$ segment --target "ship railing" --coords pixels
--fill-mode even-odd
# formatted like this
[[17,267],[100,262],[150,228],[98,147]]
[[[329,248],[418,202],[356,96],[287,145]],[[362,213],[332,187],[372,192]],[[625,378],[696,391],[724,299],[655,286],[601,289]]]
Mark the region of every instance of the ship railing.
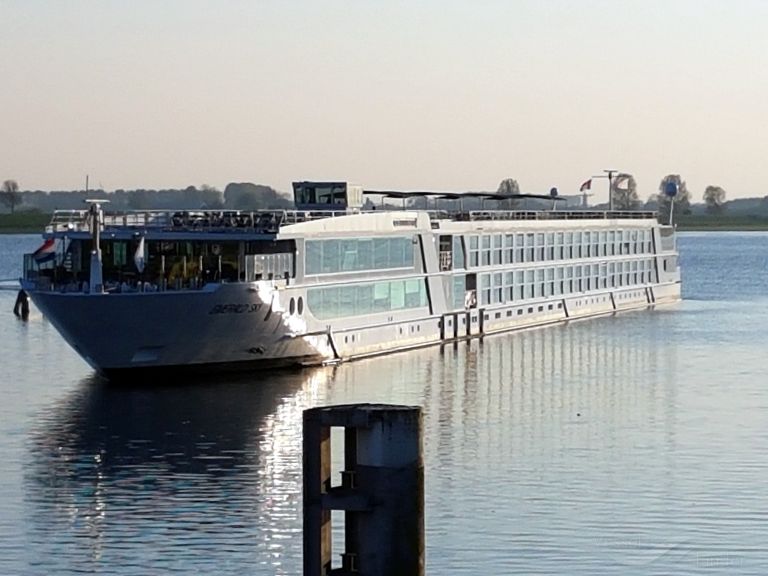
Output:
[[[172,281],[162,279],[156,282],[139,280],[109,281],[104,281],[104,293],[109,294],[169,293],[198,292],[203,290],[210,285],[234,283],[239,281],[215,280],[207,281],[200,277],[185,278]],[[68,279],[55,277],[51,275],[31,274],[24,278],[24,287],[37,292],[50,292],[78,294],[89,294],[89,284],[87,280],[76,280],[73,276]],[[239,282],[245,282],[268,281],[275,286],[280,287],[287,286],[292,282],[287,272],[284,276],[275,276],[271,273],[268,274],[256,274]]]
[[577,210],[570,211],[562,210],[513,211],[505,210],[480,210],[464,213],[466,217],[458,219],[467,219],[471,221],[484,220],[566,220],[599,219],[605,220],[614,219],[656,219],[656,213],[651,211],[599,211]]
[[61,231],[69,231],[88,230],[87,215],[87,211],[83,210],[55,210],[50,221],[46,228],[46,232],[51,233]]
[[351,213],[344,210],[286,210],[284,212],[286,225],[315,220],[349,215]]
[[[157,210],[104,212],[103,217],[103,228],[160,229],[164,231],[186,231],[207,232],[218,231],[270,233],[276,233],[280,226],[350,214],[344,210],[267,210],[250,211],[236,210]],[[89,231],[88,212],[84,210],[56,210],[47,228],[46,232]]]
[[[344,216],[354,213],[346,210],[256,210],[252,211],[234,210],[156,210],[104,212],[103,217],[103,228],[158,229],[165,231],[226,232],[241,232],[274,234],[278,232],[281,226],[322,219]],[[433,221],[448,219],[458,221],[514,220],[569,220],[592,219],[656,219],[656,213],[648,211],[531,210],[483,210],[463,211],[429,210],[428,215]],[[46,232],[90,231],[87,210],[55,210]],[[372,211],[364,211],[360,213],[376,213]]]
[[[102,221],[104,227],[134,227],[139,228],[167,226],[171,220],[171,212],[163,211],[125,211],[121,212],[104,212]],[[46,232],[90,231],[88,211],[84,210],[55,210],[50,222],[46,228]]]
[[[110,294],[169,292],[196,292],[202,290],[209,283],[198,277],[170,281],[163,279],[156,282],[132,279],[123,281],[113,280],[104,281],[104,292]],[[25,286],[30,289],[39,292],[76,293],[85,294],[89,293],[89,282],[85,280],[78,280],[74,276],[42,271],[27,272],[24,279]],[[221,281],[211,281],[217,285]]]

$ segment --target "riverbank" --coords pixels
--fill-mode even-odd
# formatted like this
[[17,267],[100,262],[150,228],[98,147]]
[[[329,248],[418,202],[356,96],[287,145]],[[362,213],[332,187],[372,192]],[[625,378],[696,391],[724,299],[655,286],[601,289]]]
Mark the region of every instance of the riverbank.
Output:
[[768,231],[768,217],[748,215],[685,215],[676,220],[678,231]]
[[27,233],[36,234],[41,232],[50,222],[51,218],[50,214],[33,211],[25,211],[12,214],[0,214],[0,234],[20,234]]

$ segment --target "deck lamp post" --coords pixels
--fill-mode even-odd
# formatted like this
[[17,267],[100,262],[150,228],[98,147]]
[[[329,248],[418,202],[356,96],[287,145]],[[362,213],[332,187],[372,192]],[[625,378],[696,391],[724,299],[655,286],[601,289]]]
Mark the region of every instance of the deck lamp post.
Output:
[[673,216],[675,200],[678,193],[678,185],[676,182],[669,180],[665,185],[664,189],[664,193],[669,199],[670,206],[669,215],[669,225],[672,226],[673,224]]

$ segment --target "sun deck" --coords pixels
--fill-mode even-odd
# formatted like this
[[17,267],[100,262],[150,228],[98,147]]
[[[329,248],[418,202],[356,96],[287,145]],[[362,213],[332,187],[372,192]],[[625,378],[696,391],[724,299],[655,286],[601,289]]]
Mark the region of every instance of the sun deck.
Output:
[[[103,230],[118,229],[152,230],[166,232],[174,232],[276,234],[282,226],[321,219],[370,213],[381,213],[383,210],[269,210],[249,211],[227,210],[183,211],[149,210],[145,211],[129,211],[105,212],[103,216]],[[656,219],[656,213],[648,211],[598,211],[576,210],[477,210],[461,211],[439,210],[415,210],[428,213],[431,221],[468,221],[593,220],[626,219]],[[56,210],[46,230],[47,234],[84,232],[90,233],[88,210]],[[387,211],[399,211],[395,208]]]

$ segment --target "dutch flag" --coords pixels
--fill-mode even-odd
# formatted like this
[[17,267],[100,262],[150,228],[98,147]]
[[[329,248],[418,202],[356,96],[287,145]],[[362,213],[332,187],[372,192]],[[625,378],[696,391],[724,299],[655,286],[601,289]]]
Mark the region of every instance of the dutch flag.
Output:
[[38,265],[55,260],[56,256],[56,241],[52,238],[48,238],[33,254],[33,258]]

